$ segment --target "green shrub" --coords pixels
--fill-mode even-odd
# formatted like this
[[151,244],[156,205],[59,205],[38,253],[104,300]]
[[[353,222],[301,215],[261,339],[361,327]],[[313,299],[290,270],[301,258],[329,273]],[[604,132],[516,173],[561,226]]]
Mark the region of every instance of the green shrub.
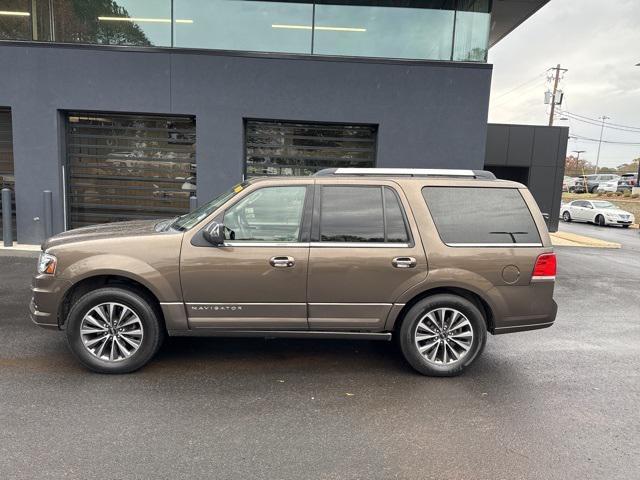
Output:
[[606,192],[606,196],[608,197],[612,197],[613,196],[613,192]]
[[640,194],[636,193],[632,193],[634,194],[631,194],[631,198],[632,198],[636,199],[640,197]]
[[603,195],[603,192],[601,191],[597,191],[596,194],[599,198],[600,197]]
[[626,197],[631,197],[631,192],[627,190],[628,191],[624,191],[623,196]]

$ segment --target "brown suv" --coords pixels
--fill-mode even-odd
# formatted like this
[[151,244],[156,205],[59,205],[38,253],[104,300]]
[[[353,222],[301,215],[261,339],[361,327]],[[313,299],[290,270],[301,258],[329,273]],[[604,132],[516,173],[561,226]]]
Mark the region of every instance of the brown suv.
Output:
[[32,319],[38,326],[64,330],[73,354],[87,367],[98,372],[121,373],[137,370],[152,358],[165,335],[298,337],[397,340],[407,361],[421,374],[452,375],[460,373],[483,351],[487,331],[496,334],[550,327],[558,310],[553,298],[556,264],[545,222],[530,192],[521,184],[496,179],[488,172],[463,170],[376,169],[332,169],[304,178],[261,178],[242,183],[193,212],[171,220],[128,222],[85,227],[57,235],[45,241],[33,282]]

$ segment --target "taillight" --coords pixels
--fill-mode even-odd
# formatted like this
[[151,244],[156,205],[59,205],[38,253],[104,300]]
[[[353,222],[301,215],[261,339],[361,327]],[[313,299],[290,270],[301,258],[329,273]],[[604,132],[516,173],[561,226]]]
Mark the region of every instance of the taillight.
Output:
[[546,253],[538,256],[534,267],[532,276],[532,280],[554,280],[556,275],[557,266],[557,262],[555,253]]

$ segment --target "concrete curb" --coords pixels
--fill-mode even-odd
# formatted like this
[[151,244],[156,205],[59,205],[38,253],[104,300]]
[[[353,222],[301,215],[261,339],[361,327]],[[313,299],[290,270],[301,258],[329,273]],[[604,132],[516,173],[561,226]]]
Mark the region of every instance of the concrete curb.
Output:
[[24,252],[38,252],[42,249],[40,245],[24,244],[15,243],[10,247],[5,247],[2,245],[0,245],[0,251],[11,252],[9,251]]
[[553,246],[567,246],[591,248],[605,248],[618,249],[622,247],[620,243],[606,241],[586,236],[565,232],[556,232],[550,234]]

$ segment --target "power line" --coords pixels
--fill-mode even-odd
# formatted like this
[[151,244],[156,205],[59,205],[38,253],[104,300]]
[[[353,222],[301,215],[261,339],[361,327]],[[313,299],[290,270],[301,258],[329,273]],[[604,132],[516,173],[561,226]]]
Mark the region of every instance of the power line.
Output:
[[532,78],[505,92],[495,97],[492,97],[491,100],[496,100],[501,98],[537,80],[546,75],[546,71],[540,73],[533,78]]
[[[599,119],[595,119],[587,116],[576,114],[572,112],[565,110],[561,110],[562,114],[565,115],[570,116],[579,121],[584,121],[585,123],[594,122],[598,126],[600,126],[600,122]],[[611,128],[625,131],[629,131],[640,132],[640,127],[636,127],[614,123],[607,123],[607,128]]]
[[[584,141],[588,141],[599,142],[601,141],[597,138],[593,138],[571,133],[568,138]],[[640,145],[640,142],[624,142],[608,140],[603,139],[602,142],[603,143],[621,145],[637,146]]]

